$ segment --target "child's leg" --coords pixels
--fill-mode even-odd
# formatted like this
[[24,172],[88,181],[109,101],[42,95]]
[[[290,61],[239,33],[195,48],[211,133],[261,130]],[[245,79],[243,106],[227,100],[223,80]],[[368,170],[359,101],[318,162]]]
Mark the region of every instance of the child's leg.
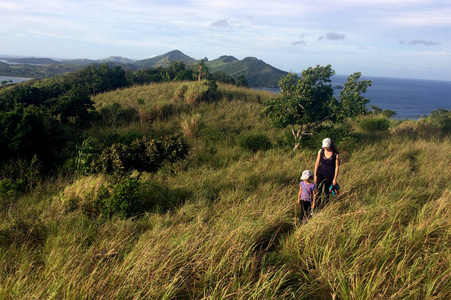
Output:
[[311,204],[311,202],[307,201],[300,201],[303,203],[301,203],[303,214],[303,215],[302,219],[305,220],[310,216]]

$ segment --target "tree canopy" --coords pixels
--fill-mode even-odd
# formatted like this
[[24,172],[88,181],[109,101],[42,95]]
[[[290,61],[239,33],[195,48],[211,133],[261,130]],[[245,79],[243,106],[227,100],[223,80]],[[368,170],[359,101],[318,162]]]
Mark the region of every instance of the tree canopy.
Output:
[[302,71],[300,78],[297,74],[290,73],[279,81],[280,91],[280,95],[267,102],[264,112],[270,119],[273,126],[279,128],[283,128],[290,127],[294,140],[294,149],[298,148],[302,137],[311,134],[312,130],[326,121],[330,121],[335,122],[349,117],[353,117],[367,112],[365,105],[370,101],[360,95],[366,92],[371,83],[369,80],[358,81],[360,74],[359,72],[350,75],[340,95],[340,101],[334,97],[334,92],[331,83],[331,78],[335,73],[331,65],[323,66],[315,66]]

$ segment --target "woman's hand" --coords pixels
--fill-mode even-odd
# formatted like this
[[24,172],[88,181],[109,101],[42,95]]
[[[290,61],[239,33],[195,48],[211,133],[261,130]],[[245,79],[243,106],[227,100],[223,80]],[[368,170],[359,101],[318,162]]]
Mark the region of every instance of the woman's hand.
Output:
[[335,178],[332,183],[334,187],[335,186],[337,185],[337,181]]

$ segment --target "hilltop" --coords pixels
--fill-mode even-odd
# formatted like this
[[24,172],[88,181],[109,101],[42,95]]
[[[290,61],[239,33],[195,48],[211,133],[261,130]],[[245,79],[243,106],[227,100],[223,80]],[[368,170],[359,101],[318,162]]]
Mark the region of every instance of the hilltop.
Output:
[[[205,83],[166,82],[132,86],[91,96],[94,108],[87,119],[96,126],[75,123],[70,141],[78,156],[67,160],[62,169],[46,177],[41,174],[37,160],[11,162],[5,172],[18,174],[19,180],[13,181],[1,173],[0,190],[0,264],[3,274],[0,278],[0,298],[35,299],[87,298],[96,299],[449,299],[451,295],[451,167],[450,118],[398,121],[386,119],[379,115],[364,116],[338,124],[327,124],[304,140],[301,151],[292,151],[287,130],[273,128],[262,112],[264,105],[273,95],[267,92],[220,84],[215,92],[200,102],[190,101],[189,92],[205,88]],[[188,157],[163,166],[155,172],[136,174],[139,190],[131,181],[115,185],[109,192],[107,175],[76,171],[77,167],[96,155],[99,145],[109,146],[118,154],[125,145],[144,137],[151,141],[180,131],[190,147]],[[300,222],[296,203],[300,175],[304,169],[313,169],[318,149],[324,136],[333,137],[338,144],[341,160],[340,178],[341,194],[305,223]],[[107,198],[110,191],[115,202],[135,196],[146,211],[131,217],[98,215],[94,208]],[[51,122],[42,123],[35,117],[45,115],[42,110],[15,106],[16,111],[22,109],[34,126],[22,126],[30,136],[39,139],[34,130],[40,126],[48,133],[53,128]],[[46,80],[29,87],[28,92],[41,88],[53,94]],[[1,121],[21,122],[9,111]],[[21,135],[14,139],[15,148],[22,141],[26,148],[28,141]],[[383,120],[387,127],[377,127],[378,121]],[[232,63],[236,61],[233,57],[222,57]],[[64,125],[68,126],[75,116],[71,116]],[[54,98],[44,104],[51,105]]]
[[[122,57],[114,56],[96,60],[84,59],[60,60],[55,60],[47,58],[2,58],[5,62],[17,64],[15,65],[10,65],[0,62],[0,75],[15,76],[32,77],[40,79],[78,70],[79,70],[89,65],[107,63],[111,65],[119,65],[125,69],[138,70],[160,67],[167,67],[170,62],[181,62],[190,67],[201,61],[184,54],[180,50],[175,50],[167,53],[150,58],[141,60],[134,60]],[[213,74],[218,71],[224,72],[236,79],[243,74],[251,87],[277,87],[279,80],[288,73],[278,69],[256,58],[248,57],[242,60],[238,60],[230,56],[223,56],[210,62],[207,58],[203,58]]]
[[148,59],[140,60],[134,62],[135,65],[144,68],[152,68],[160,66],[163,67],[168,67],[169,63],[175,61],[175,62],[180,61],[187,65],[197,64],[198,60],[188,56],[178,50],[174,50],[162,55],[156,56]]
[[254,57],[249,57],[239,60],[231,56],[223,56],[215,60],[208,61],[207,65],[209,66],[212,72],[221,71],[226,73],[236,78],[240,75],[244,75],[250,86],[255,87],[264,87],[271,88],[278,87],[278,82],[282,77],[287,75],[287,72],[277,69]]

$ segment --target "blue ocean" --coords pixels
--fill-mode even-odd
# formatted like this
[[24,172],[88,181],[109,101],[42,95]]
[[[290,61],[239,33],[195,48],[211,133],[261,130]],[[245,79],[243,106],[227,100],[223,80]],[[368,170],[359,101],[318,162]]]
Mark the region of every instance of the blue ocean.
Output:
[[[396,119],[417,119],[425,115],[438,108],[451,109],[451,81],[442,81],[392,78],[376,77],[366,77],[362,76],[359,80],[372,80],[372,85],[364,95],[366,98],[370,99],[370,104],[380,107],[382,109],[389,109],[397,112]],[[347,76],[341,75],[336,75],[332,77],[332,86],[339,85],[343,86],[347,80]],[[335,89],[335,96],[339,98],[340,89]]]
[[[389,109],[394,111],[398,114],[394,117],[399,120],[406,119],[417,119],[422,116],[427,115],[438,108],[451,109],[451,81],[440,81],[412,79],[389,78],[381,77],[366,77],[362,76],[359,80],[372,80],[372,85],[363,96],[369,99],[371,105],[374,105],[384,110]],[[348,76],[342,75],[335,75],[331,78],[333,86],[343,86],[346,81]],[[334,96],[338,98],[342,89],[334,89]],[[267,89],[278,94],[279,89]]]

